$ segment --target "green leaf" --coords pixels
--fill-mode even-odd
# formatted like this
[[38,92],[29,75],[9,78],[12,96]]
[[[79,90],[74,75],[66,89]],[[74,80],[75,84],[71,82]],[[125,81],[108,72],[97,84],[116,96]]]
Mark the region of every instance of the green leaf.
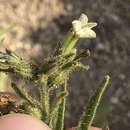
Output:
[[28,95],[27,90],[25,90],[25,88],[17,86],[15,83],[12,83],[12,87],[18,96],[22,99],[26,101],[27,101],[27,103],[33,106],[34,106],[34,103],[31,97]]
[[36,66],[20,57],[11,51],[7,49],[6,48],[6,52],[0,52],[0,71],[4,72],[15,73],[20,77],[28,80],[33,80],[31,81],[37,80],[38,76],[37,78],[37,71],[39,71],[37,67]]
[[110,78],[108,75],[106,76],[105,76],[101,84],[95,93],[90,100],[88,105],[85,109],[85,110],[82,115],[78,124],[78,126],[76,130],[88,130],[92,123],[96,114],[97,109],[101,101],[102,95],[103,97],[104,92],[106,89],[108,85]]

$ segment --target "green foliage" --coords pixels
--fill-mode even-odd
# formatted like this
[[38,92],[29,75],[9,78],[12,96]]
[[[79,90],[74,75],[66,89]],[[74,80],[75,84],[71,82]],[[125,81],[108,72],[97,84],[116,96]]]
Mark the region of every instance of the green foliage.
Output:
[[7,49],[6,50],[5,54],[4,52],[0,52],[0,71],[6,72],[15,73],[20,76],[22,77],[20,78],[33,79],[35,76],[35,71],[33,65],[30,64],[32,63],[29,63],[22,58],[18,56],[14,53]]
[[[80,69],[84,70],[88,70],[90,66],[81,64],[81,58],[87,58],[90,54],[89,50],[85,50],[77,52],[76,45],[77,41],[81,38],[96,38],[96,33],[91,29],[97,24],[92,22],[88,22],[88,19],[86,15],[82,14],[79,19],[72,22],[72,28],[65,39],[62,46],[62,43],[51,56],[44,60],[43,64],[41,66],[37,66],[25,60],[9,50],[6,49],[6,52],[0,52],[0,71],[7,73],[17,74],[19,78],[33,82],[37,87],[39,91],[39,101],[30,96],[25,88],[13,83],[12,87],[21,100],[16,103],[19,108],[23,109],[25,113],[32,115],[40,119],[48,124],[51,129],[56,130],[64,130],[64,120],[66,101],[68,91],[67,82],[72,72]],[[88,105],[83,113],[81,117],[78,125],[76,130],[88,130],[88,127],[92,124],[96,111],[109,81],[109,76],[106,76],[101,84],[90,101]],[[54,101],[50,101],[50,92],[55,92],[56,97]]]
[[18,96],[20,97],[31,105],[34,106],[34,103],[32,97],[30,97],[25,89],[25,88],[17,86],[16,84],[12,83],[12,87]]
[[91,126],[93,121],[98,107],[100,103],[102,97],[106,88],[107,88],[109,81],[110,78],[107,74],[103,80],[101,84],[95,93],[90,100],[88,105],[82,115],[77,128],[76,130],[88,130],[90,126]]
[[106,101],[102,101],[99,106],[97,110],[96,115],[94,121],[95,126],[99,127],[100,128],[107,128],[105,127],[109,125],[108,118],[109,114],[111,111],[111,105],[110,101],[104,102]]

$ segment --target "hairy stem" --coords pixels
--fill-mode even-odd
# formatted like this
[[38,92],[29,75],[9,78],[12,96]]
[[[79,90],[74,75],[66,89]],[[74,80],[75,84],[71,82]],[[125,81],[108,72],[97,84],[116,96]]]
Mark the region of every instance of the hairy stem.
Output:
[[[58,114],[57,120],[56,129],[54,130],[63,130],[64,128],[64,123],[65,109],[66,101],[66,97],[61,101],[63,102],[59,105]],[[63,86],[62,91],[67,93],[67,79],[64,84],[64,88]]]
[[66,95],[66,92],[61,92],[56,98],[54,102],[51,107],[49,117],[48,123],[49,127],[53,129],[54,130],[56,129],[56,121],[57,123],[56,116],[58,115],[58,111],[59,107],[64,99]]
[[72,31],[68,33],[68,35],[65,40],[62,48],[62,53],[63,55],[67,55],[67,54],[71,53],[71,52],[79,38],[75,35],[73,31]]
[[41,81],[39,88],[40,94],[40,99],[42,111],[42,120],[45,122],[47,122],[49,114],[50,108],[49,94],[48,89],[47,83],[45,81]]

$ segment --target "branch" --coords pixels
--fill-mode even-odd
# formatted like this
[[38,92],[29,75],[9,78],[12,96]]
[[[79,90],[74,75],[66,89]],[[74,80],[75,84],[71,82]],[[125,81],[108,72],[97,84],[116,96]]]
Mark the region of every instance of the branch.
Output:
[[0,52],[0,71],[12,73],[15,73],[20,76],[26,79],[28,79],[33,80],[37,78],[36,66],[35,68],[33,65],[26,61],[22,58],[18,56],[9,50],[6,49],[6,50],[5,54],[4,52]]
[[50,108],[50,99],[49,95],[48,88],[46,81],[41,79],[41,82],[39,82],[39,86],[40,98],[40,102],[42,110],[42,120],[45,122],[47,122],[49,114]]
[[[63,98],[65,99],[63,99],[61,104],[59,105],[57,118],[56,129],[54,130],[63,130],[64,129],[64,125],[65,111],[66,101],[66,97]],[[67,93],[67,79],[64,84],[63,89],[62,91]]]
[[65,92],[61,92],[56,98],[54,102],[51,107],[48,121],[49,127],[55,130],[56,128],[56,124],[57,120],[56,120],[58,115],[58,111],[59,107],[66,96],[68,94]]

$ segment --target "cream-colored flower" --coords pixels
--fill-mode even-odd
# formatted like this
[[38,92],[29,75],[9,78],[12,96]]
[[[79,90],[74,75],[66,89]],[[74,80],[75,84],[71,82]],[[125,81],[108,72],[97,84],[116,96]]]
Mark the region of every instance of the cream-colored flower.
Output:
[[88,22],[88,18],[87,15],[83,14],[82,13],[79,19],[80,20],[75,20],[72,22],[73,30],[76,36],[80,37],[81,38],[95,38],[96,37],[96,33],[91,29],[97,25],[97,23],[93,22]]

